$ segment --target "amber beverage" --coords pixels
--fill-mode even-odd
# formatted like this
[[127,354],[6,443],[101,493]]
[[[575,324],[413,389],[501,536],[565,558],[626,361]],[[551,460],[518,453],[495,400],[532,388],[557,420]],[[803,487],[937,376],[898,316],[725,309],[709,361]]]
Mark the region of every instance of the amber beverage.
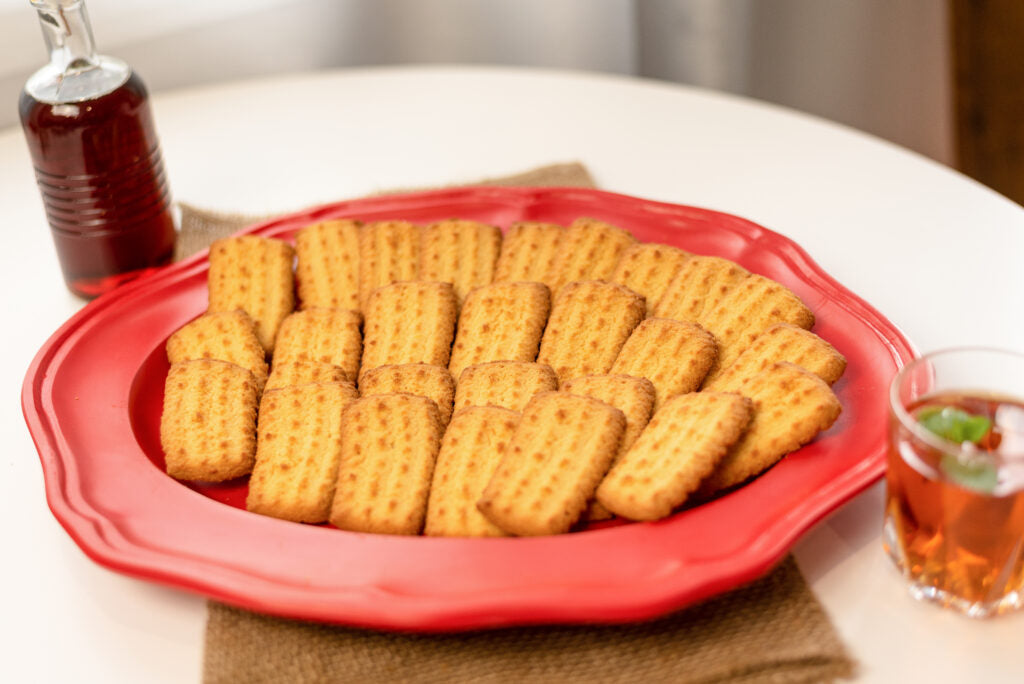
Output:
[[1020,608],[1024,603],[1024,400],[1024,392],[1011,394],[1009,389],[1024,381],[1024,356],[991,350],[963,349],[931,354],[908,365],[894,380],[891,396],[890,444],[886,482],[884,548],[910,582],[914,597],[937,602],[977,618]]
[[65,280],[73,293],[88,298],[98,296],[152,268],[170,261],[176,239],[169,191],[145,85],[125,62],[96,54],[82,0],[34,0],[51,54],[51,62],[30,77],[19,100],[19,111],[46,214]]

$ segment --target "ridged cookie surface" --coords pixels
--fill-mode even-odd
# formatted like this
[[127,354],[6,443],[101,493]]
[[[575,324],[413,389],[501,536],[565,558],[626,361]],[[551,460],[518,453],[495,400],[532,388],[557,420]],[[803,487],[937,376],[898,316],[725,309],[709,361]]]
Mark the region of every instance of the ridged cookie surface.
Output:
[[505,532],[486,519],[479,511],[476,505],[511,439],[519,418],[518,412],[494,407],[470,407],[455,413],[443,437],[433,476],[428,503],[424,533],[430,536],[460,536],[464,537],[505,536]]
[[494,406],[520,412],[534,396],[543,392],[558,390],[558,378],[551,366],[530,362],[500,361],[480,364],[466,368],[458,378],[454,406],[455,411],[471,406]]
[[256,419],[258,400],[258,386],[251,373],[246,369],[224,361],[207,359],[180,362],[171,366],[167,375],[160,428],[160,434],[168,475],[177,479],[216,482],[232,479],[249,473],[252,469],[256,447]]
[[747,275],[748,271],[730,260],[710,256],[694,255],[683,263],[652,310],[652,315],[656,317],[692,322],[698,321],[705,310],[713,308],[729,290]]
[[300,308],[320,308],[360,310],[359,266],[360,262],[359,245],[360,222],[348,219],[325,221],[307,226],[295,234],[295,249],[297,257],[296,282]]
[[255,321],[258,339],[266,351],[272,354],[279,325],[295,308],[293,266],[294,250],[288,243],[274,239],[247,235],[216,240],[210,247],[208,282],[210,312],[244,310]]
[[352,382],[352,377],[343,369],[335,365],[318,361],[304,360],[295,360],[291,361],[275,361],[265,388],[268,391],[285,387],[316,383]]
[[691,255],[681,249],[656,243],[637,243],[628,247],[623,253],[609,280],[629,288],[645,297],[648,315],[652,312],[678,271]]
[[199,359],[213,359],[229,362],[247,369],[252,373],[261,392],[267,380],[268,369],[264,350],[257,337],[255,324],[249,315],[241,310],[227,312],[207,313],[189,322],[169,337],[166,347],[167,356],[170,364]]
[[420,263],[420,279],[452,283],[458,301],[462,302],[472,289],[492,282],[502,242],[501,232],[497,227],[474,221],[452,219],[429,225],[423,230]]
[[566,229],[548,276],[544,281],[549,284],[553,297],[557,297],[563,287],[573,281],[606,280],[611,277],[620,258],[625,250],[637,241],[627,230],[593,219],[587,218],[578,218]]
[[399,393],[411,394],[428,398],[434,401],[438,408],[442,426],[446,426],[451,418],[455,391],[455,383],[449,371],[445,367],[420,363],[396,365],[384,365],[368,371],[362,377],[359,388],[362,396]]
[[625,428],[625,418],[621,411],[595,399],[562,392],[537,395],[527,406],[496,470],[478,503],[478,509],[492,522],[505,531],[520,536],[566,533],[580,517],[616,454]]
[[342,441],[341,428],[342,413],[347,405],[359,398],[351,383],[308,384],[283,388],[267,392],[260,403],[256,458],[249,484],[246,506],[249,511],[296,522],[319,523],[328,519],[336,481]]
[[331,309],[307,309],[293,313],[284,320],[280,329],[274,363],[293,361],[317,361],[341,367],[352,378],[356,377],[359,371],[362,352],[362,337],[360,331],[361,316],[358,311]]
[[455,294],[451,284],[438,282],[400,282],[378,289],[370,298],[365,311],[364,346],[361,373],[380,366],[392,364],[423,363],[448,367],[458,311]]
[[501,252],[496,267],[494,282],[541,282],[551,287],[553,283],[549,277],[552,272],[554,260],[565,232],[563,227],[556,224],[537,222],[518,222],[511,225],[504,237]]
[[370,296],[376,289],[396,282],[415,280],[419,278],[419,266],[421,243],[421,227],[405,221],[381,221],[363,225],[359,234],[360,258],[360,301],[364,314]]
[[542,339],[537,361],[552,366],[561,382],[578,376],[605,374],[609,372],[621,348],[635,328],[645,316],[646,309],[643,297],[620,285],[602,281],[572,282],[565,287],[554,303],[547,327]]
[[423,397],[402,394],[365,397],[351,404],[342,415],[342,451],[329,522],[341,529],[384,534],[416,535],[422,530],[431,480],[443,430],[435,403]]
[[504,360],[533,362],[536,358],[550,309],[549,289],[539,282],[504,282],[491,284],[475,289],[466,297],[460,314],[449,366],[452,375],[457,379],[466,367],[486,362]]
[[598,502],[617,515],[635,520],[654,520],[665,517],[684,502],[725,456],[729,447],[739,439],[751,418],[752,406],[750,400],[735,394],[706,392],[676,395],[665,402],[630,449],[618,460],[598,487],[596,495]]

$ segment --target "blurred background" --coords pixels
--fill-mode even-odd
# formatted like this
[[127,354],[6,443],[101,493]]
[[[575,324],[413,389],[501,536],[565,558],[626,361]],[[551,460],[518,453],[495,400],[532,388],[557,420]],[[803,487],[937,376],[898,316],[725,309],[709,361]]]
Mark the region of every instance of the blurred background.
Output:
[[[505,64],[594,71],[667,80],[747,96],[790,107],[860,129],[967,172],[1012,196],[1016,188],[1001,187],[974,167],[964,141],[973,134],[975,147],[992,127],[958,82],[976,77],[965,70],[980,66],[979,49],[991,51],[991,41],[963,36],[959,28],[987,21],[1003,34],[991,5],[1024,17],[1021,0],[216,0],[87,0],[99,52],[122,57],[138,70],[153,92],[281,72],[359,66],[436,63]],[[0,101],[0,127],[17,125],[16,98],[27,76],[47,58],[34,12],[27,0],[0,0]]]

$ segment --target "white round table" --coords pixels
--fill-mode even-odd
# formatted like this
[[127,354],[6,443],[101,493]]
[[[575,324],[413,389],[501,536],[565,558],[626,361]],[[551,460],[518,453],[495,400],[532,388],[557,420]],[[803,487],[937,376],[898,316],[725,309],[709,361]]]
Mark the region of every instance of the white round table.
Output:
[[[1024,321],[1019,312],[1024,286],[1024,212],[1019,206],[951,170],[890,144],[830,123],[765,104],[673,85],[601,75],[513,69],[452,67],[381,69],[304,74],[179,91],[154,97],[157,121],[175,198],[202,207],[250,213],[279,212],[389,188],[439,185],[513,173],[551,162],[579,160],[606,190],[736,213],[792,238],[831,274],[895,322],[921,351],[970,343],[1024,349]],[[0,131],[0,223],[5,235],[0,257],[6,320],[0,376],[0,425],[5,446],[0,481],[4,558],[0,575],[7,599],[2,622],[0,678],[6,681],[182,682],[199,680],[205,611],[203,598],[115,574],[91,562],[64,532],[46,507],[40,466],[20,410],[20,386],[30,359],[48,336],[83,304],[64,289],[20,129]],[[913,601],[881,549],[882,490],[877,484],[815,527],[794,548],[800,566],[860,666],[856,681],[1018,681],[1024,671],[1016,650],[1024,633],[1024,614],[979,622]]]

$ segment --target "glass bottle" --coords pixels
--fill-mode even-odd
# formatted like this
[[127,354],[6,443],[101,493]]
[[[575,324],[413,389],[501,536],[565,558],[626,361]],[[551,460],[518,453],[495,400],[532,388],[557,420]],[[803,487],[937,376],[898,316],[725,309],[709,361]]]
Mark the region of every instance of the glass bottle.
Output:
[[29,78],[19,100],[19,111],[51,231],[67,287],[77,295],[91,299],[171,259],[176,235],[163,163],[144,84],[124,61],[96,54],[92,34],[83,0],[30,0],[38,15],[50,55],[50,62]]

